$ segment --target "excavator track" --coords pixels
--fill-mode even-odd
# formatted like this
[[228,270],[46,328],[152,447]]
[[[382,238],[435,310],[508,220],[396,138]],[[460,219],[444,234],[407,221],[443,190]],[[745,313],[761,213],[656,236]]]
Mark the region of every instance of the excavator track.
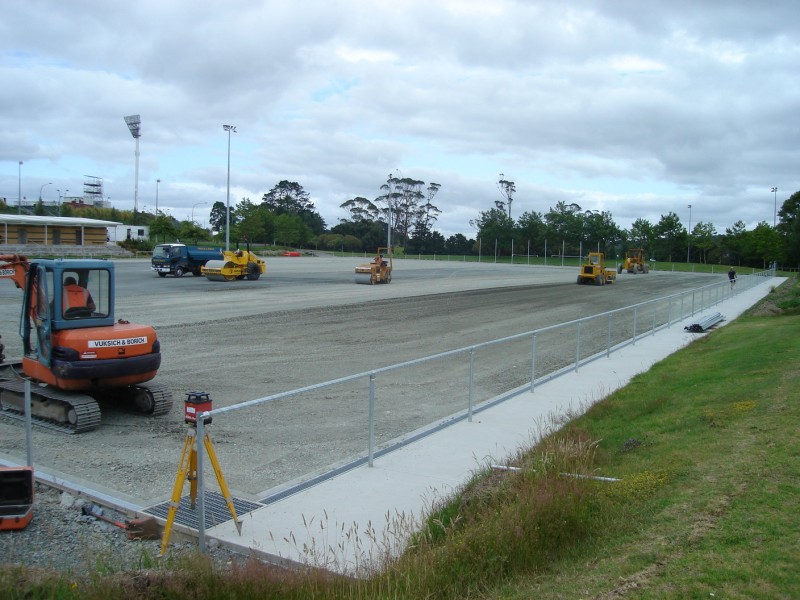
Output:
[[150,382],[133,386],[140,394],[143,393],[148,396],[144,405],[135,400],[137,411],[154,416],[158,416],[167,414],[171,411],[173,404],[173,398],[171,390],[165,384],[153,383]]
[[163,384],[148,382],[120,388],[101,390],[92,393],[103,404],[112,405],[116,408],[137,414],[149,416],[158,416],[168,414],[171,410],[173,403],[172,392]]
[[[65,392],[49,386],[42,386],[32,383],[31,388],[32,422],[40,427],[71,434],[84,433],[96,429],[101,421],[100,407],[93,397],[83,394]],[[24,380],[16,380],[0,381],[0,414],[10,419],[24,420]]]

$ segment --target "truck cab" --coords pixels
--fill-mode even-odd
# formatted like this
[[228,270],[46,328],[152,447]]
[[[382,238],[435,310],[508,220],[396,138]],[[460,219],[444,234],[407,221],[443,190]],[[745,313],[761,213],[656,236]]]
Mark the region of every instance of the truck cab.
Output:
[[151,261],[151,270],[155,271],[160,277],[165,277],[168,273],[181,278],[185,273],[190,272],[194,275],[201,275],[201,269],[208,261],[222,258],[221,248],[188,246],[181,243],[167,243],[156,245],[153,250]]

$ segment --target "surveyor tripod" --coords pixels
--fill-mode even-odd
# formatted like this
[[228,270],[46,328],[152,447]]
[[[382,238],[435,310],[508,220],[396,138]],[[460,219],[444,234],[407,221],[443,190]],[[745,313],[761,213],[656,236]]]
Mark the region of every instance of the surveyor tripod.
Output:
[[[197,432],[195,420],[187,418],[187,423],[190,423],[184,443],[181,457],[171,499],[166,523],[163,535],[160,555],[163,556],[166,552],[172,528],[179,505],[186,479],[190,482],[190,494],[191,510],[195,509],[197,496],[198,478]],[[229,489],[225,480],[210,437],[207,433],[204,433],[202,441],[215,473],[219,486],[237,530],[241,535],[241,522],[237,517],[235,509]],[[191,403],[187,399],[187,406]],[[210,418],[205,422],[210,422]],[[187,408],[187,416],[189,412]]]

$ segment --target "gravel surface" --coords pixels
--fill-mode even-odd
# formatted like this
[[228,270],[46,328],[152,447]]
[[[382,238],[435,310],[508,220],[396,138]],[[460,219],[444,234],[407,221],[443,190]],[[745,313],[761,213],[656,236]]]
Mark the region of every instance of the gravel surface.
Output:
[[[615,286],[575,286],[575,269],[397,261],[391,286],[356,286],[352,282],[353,259],[301,259],[268,262],[268,273],[257,282],[211,283],[202,278],[157,278],[144,263],[121,263],[117,269],[117,317],[156,325],[164,357],[157,381],[169,384],[177,401],[170,415],[145,419],[104,403],[102,425],[94,432],[73,436],[37,430],[34,434],[36,467],[54,476],[142,507],[168,500],[175,481],[180,451],[187,429],[183,421],[183,400],[187,391],[209,391],[217,408],[566,321],[710,283],[713,276],[656,272],[638,276],[620,276]],[[367,380],[217,417],[209,429],[227,482],[236,496],[253,501],[276,488],[364,452],[366,447]],[[139,565],[143,555],[157,556],[159,542],[127,541],[123,531],[85,516],[54,492],[38,493],[35,520],[25,531],[0,534],[0,550],[5,562],[74,568],[101,553],[109,553],[114,564]],[[384,442],[465,408],[466,361],[463,356],[378,376],[378,441]],[[482,400],[520,385],[530,376],[529,341],[495,351],[479,352],[477,394]],[[8,356],[13,356],[13,334],[19,314],[19,291],[0,289],[0,314]],[[24,437],[20,426],[0,419],[0,456],[24,462]],[[574,358],[573,340],[548,339],[553,362],[565,354]],[[220,548],[220,564],[231,560]]]
[[[33,518],[25,529],[0,532],[0,565],[23,565],[30,568],[50,569],[69,573],[78,577],[99,570],[107,572],[128,572],[157,568],[167,568],[197,553],[196,541],[179,541],[171,543],[165,557],[159,557],[161,540],[129,540],[125,529],[83,513],[82,507],[87,501],[51,487],[36,484]],[[247,557],[230,551],[212,542],[208,545],[207,555],[217,569],[224,571],[234,564],[246,561]],[[105,507],[102,515],[124,524],[126,515]]]

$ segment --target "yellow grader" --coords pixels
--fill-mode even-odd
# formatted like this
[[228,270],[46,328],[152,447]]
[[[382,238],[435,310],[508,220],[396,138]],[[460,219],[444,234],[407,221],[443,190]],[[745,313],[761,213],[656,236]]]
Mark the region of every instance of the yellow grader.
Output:
[[211,281],[229,281],[245,279],[255,281],[266,271],[265,262],[250,251],[248,242],[246,250],[237,249],[224,251],[222,260],[209,260],[201,269],[201,274]]
[[392,277],[392,256],[389,248],[378,248],[374,259],[369,263],[361,264],[355,268],[355,283],[360,284],[372,285],[378,283],[390,284]]
[[649,272],[650,267],[645,258],[644,249],[640,248],[632,248],[626,252],[624,261],[618,265],[618,273],[622,273],[623,270],[633,274]]
[[586,261],[580,267],[580,271],[577,280],[577,284],[582,284],[593,283],[597,285],[602,285],[614,283],[617,274],[614,269],[606,269],[604,261],[604,254],[599,252],[590,252]]

